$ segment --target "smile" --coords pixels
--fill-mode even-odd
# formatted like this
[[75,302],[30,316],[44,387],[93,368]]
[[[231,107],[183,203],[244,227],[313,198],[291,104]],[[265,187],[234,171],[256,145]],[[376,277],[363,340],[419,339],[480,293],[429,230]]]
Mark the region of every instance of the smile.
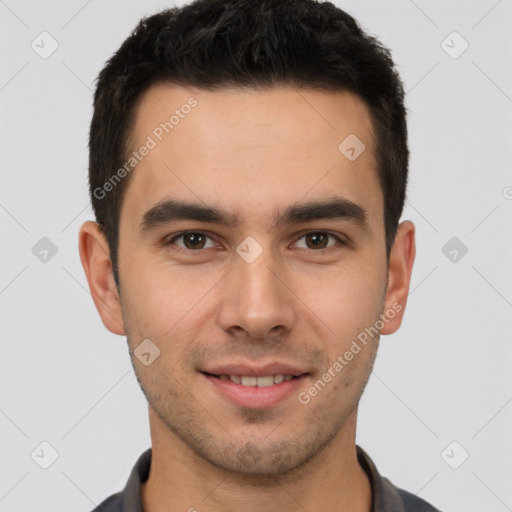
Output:
[[281,382],[291,380],[298,377],[291,375],[285,375],[281,374],[262,376],[254,377],[256,376],[232,375],[219,375],[207,374],[222,380],[230,380],[231,382],[245,386],[260,387],[266,387],[281,383]]
[[232,375],[224,374],[218,375],[204,372],[200,372],[207,380],[213,391],[216,395],[220,395],[223,399],[227,399],[230,403],[241,407],[258,409],[274,407],[292,395],[298,394],[303,386],[306,378],[310,375],[306,373],[300,375],[282,374],[254,376],[240,375]]

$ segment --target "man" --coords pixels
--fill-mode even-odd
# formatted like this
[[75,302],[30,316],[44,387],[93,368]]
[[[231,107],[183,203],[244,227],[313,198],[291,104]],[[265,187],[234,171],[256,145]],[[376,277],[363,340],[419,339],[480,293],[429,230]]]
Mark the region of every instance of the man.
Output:
[[333,5],[312,0],[198,0],[181,8],[171,9],[143,20],[99,74],[90,133],[90,194],[97,222],[88,221],[80,228],[80,255],[96,307],[106,328],[127,338],[134,370],[148,402],[152,446],[138,459],[124,491],[105,500],[96,511],[220,511],[436,511],[433,507],[382,477],[365,451],[355,444],[357,408],[376,356],[380,335],[396,332],[403,318],[415,254],[414,225],[407,220],[399,224],[407,185],[408,151],[403,88],[388,51],[375,39],[364,34],[354,19]]

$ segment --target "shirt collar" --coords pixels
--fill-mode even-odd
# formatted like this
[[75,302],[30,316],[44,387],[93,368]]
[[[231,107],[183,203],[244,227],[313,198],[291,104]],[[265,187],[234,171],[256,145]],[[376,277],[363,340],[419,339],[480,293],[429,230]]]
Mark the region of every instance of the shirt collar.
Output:
[[360,465],[364,469],[368,476],[372,490],[372,503],[371,512],[406,512],[401,498],[396,487],[386,478],[381,476],[372,460],[369,456],[360,446],[356,445],[357,457]]

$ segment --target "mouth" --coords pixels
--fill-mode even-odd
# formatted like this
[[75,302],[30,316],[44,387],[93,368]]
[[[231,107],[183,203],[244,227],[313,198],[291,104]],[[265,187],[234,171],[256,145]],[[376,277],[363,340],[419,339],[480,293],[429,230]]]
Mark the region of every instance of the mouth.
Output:
[[288,374],[250,375],[200,372],[205,378],[211,390],[218,396],[232,404],[243,408],[262,409],[274,407],[292,396],[296,396],[304,385],[310,373],[301,373],[296,375]]
[[305,373],[300,375],[285,374],[281,374],[258,376],[243,375],[213,374],[207,372],[203,372],[205,375],[226,381],[230,381],[236,384],[244,386],[261,388],[270,386],[294,379],[300,378],[302,375],[306,375]]

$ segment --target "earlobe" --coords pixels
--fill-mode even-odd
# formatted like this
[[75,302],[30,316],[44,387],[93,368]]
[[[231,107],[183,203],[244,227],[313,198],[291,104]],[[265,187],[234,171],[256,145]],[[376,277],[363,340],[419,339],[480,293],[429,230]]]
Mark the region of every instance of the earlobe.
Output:
[[115,334],[124,335],[125,331],[118,291],[113,278],[112,266],[108,244],[102,231],[97,223],[92,221],[87,221],[81,227],[79,233],[79,251],[81,260],[87,279],[94,303],[106,328]]
[[416,253],[415,244],[415,225],[410,221],[403,221],[398,227],[396,237],[390,255],[388,273],[388,282],[385,300],[384,311],[381,313],[386,316],[387,321],[381,331],[381,334],[391,334],[396,331],[400,327],[405,310],[409,289],[411,275]]

